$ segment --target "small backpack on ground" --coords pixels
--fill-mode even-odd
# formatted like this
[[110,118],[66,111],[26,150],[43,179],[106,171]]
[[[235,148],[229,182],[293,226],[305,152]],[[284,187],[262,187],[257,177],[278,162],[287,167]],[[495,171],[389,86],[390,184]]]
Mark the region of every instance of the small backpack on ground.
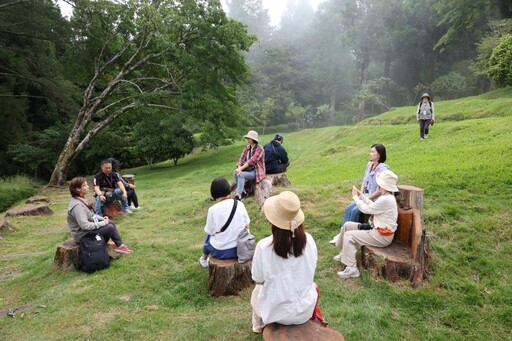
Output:
[[110,256],[108,255],[107,248],[105,241],[101,235],[94,233],[88,233],[80,239],[79,243],[80,249],[80,255],[79,270],[89,273],[108,268],[110,265]]

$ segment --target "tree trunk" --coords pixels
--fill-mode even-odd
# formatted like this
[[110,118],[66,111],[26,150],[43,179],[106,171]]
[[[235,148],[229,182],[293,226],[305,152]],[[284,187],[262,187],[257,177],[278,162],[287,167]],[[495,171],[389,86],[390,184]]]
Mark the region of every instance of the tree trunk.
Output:
[[49,182],[47,186],[62,186],[66,184],[67,178],[67,173],[70,167],[72,162],[76,156],[76,147],[79,143],[78,139],[78,135],[71,134],[65,146],[61,152],[56,163],[55,167]]

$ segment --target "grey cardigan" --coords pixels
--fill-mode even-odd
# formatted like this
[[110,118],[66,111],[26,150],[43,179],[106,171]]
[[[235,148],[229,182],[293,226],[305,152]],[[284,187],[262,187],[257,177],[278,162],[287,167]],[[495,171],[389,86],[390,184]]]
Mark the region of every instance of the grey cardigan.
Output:
[[86,201],[76,197],[73,197],[70,201],[68,207],[67,215],[67,219],[68,227],[74,240],[77,242],[85,235],[91,231],[99,229],[101,227],[106,225],[105,221],[99,220],[92,210],[92,207],[86,205],[88,205]]

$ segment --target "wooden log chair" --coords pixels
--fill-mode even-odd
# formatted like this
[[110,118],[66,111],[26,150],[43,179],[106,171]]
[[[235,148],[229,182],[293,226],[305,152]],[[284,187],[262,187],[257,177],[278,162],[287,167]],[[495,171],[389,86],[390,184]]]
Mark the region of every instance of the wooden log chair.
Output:
[[263,339],[266,341],[309,341],[313,340],[332,341],[344,341],[345,339],[341,333],[315,322],[310,320],[302,325],[284,325],[273,323],[266,326],[263,331]]
[[122,206],[119,200],[113,200],[103,205],[103,210],[106,216],[108,216],[110,220],[119,216],[123,215]]
[[240,264],[237,259],[227,259],[223,260],[212,257],[209,257],[209,277],[208,286],[209,294],[215,297],[233,295],[237,295],[244,289],[253,285],[251,270],[252,261],[250,261]]
[[278,173],[274,174],[269,174],[256,185],[255,181],[247,181],[245,185],[245,189],[246,193],[250,196],[254,196],[256,199],[260,208],[262,207],[265,201],[268,197],[272,196],[273,192],[273,187],[279,185],[286,187],[290,186],[291,184],[286,175],[286,173]]
[[75,242],[72,238],[70,238],[57,246],[53,264],[53,270],[61,269],[62,270],[67,270],[71,268],[76,269],[78,266],[80,258],[79,248],[79,244]]
[[399,208],[398,221],[398,226],[394,236],[393,242],[388,246],[383,248],[368,246],[363,246],[361,250],[362,264],[370,273],[375,278],[382,276],[392,282],[398,281],[403,277],[409,279],[414,288],[421,286],[428,276],[428,263],[429,253],[426,235],[426,231],[423,224],[423,190],[419,188],[411,186],[399,185],[400,194],[397,198]]

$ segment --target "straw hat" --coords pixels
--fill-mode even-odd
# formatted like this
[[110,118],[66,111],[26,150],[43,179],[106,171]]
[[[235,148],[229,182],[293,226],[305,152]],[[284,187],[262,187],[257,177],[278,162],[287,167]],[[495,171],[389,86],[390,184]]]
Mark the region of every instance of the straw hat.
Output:
[[248,138],[254,140],[255,142],[259,142],[258,139],[258,133],[256,131],[252,130],[251,130],[247,133],[248,134],[244,136],[244,138]]
[[268,198],[263,205],[263,211],[268,221],[278,228],[292,231],[293,234],[295,229],[304,222],[304,214],[300,207],[300,200],[296,194],[290,191],[284,191],[277,195]]
[[389,170],[386,170],[376,175],[376,181],[379,186],[384,189],[390,192],[398,192],[399,190],[397,186],[396,186],[398,178],[396,174]]

